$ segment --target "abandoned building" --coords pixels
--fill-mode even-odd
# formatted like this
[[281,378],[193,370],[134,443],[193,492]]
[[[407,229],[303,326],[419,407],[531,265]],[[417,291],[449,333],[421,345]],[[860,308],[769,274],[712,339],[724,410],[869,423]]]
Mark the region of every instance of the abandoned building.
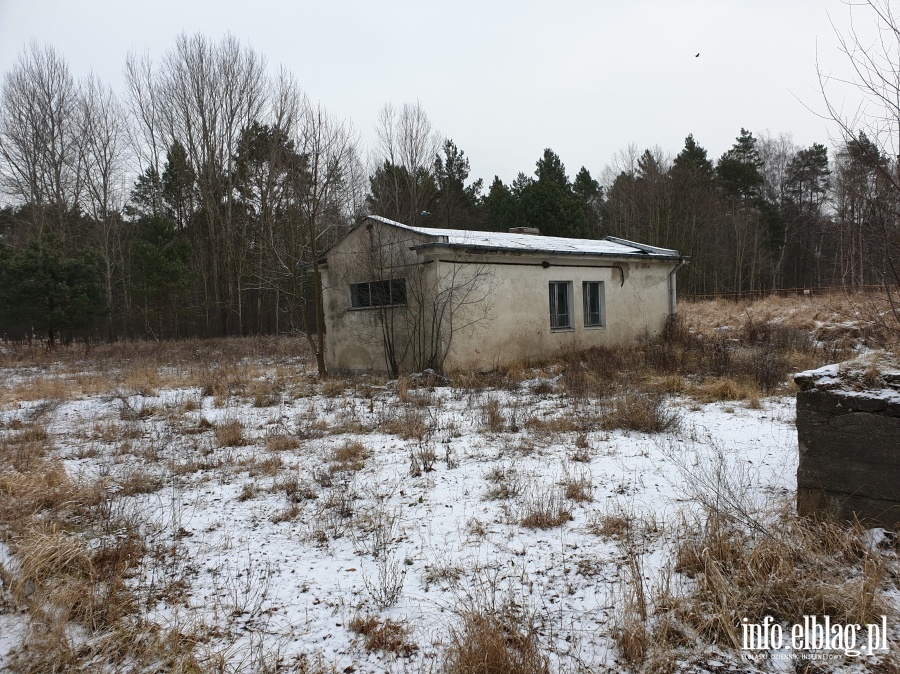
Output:
[[321,263],[328,368],[340,371],[379,371],[394,374],[433,368],[437,370],[483,370],[518,361],[540,361],[592,346],[621,344],[661,332],[668,316],[675,313],[676,272],[687,260],[677,252],[611,237],[595,240],[540,236],[535,230],[515,230],[504,233],[411,227],[377,216],[369,216],[325,253]]

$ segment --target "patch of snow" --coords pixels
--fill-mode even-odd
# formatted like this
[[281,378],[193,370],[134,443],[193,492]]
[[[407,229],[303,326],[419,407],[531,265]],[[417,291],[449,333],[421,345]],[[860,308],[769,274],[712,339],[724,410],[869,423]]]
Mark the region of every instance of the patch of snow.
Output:
[[653,258],[678,258],[678,253],[674,250],[658,248],[614,238],[600,239],[581,239],[525,234],[416,227],[402,224],[380,216],[369,216],[370,219],[435,238],[435,243],[474,248],[511,250],[550,254],[554,253]]

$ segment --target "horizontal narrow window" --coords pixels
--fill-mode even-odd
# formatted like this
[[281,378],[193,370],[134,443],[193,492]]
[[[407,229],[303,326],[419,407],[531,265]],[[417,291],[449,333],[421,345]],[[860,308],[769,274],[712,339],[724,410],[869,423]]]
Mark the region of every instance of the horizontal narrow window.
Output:
[[351,306],[355,308],[366,308],[403,305],[406,303],[406,292],[405,279],[396,279],[350,284]]

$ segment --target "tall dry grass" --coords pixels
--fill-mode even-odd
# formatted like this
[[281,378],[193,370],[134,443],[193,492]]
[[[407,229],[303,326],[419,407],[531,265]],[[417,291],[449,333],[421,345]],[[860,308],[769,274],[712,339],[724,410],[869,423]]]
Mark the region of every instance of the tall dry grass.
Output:
[[511,606],[492,610],[482,607],[470,607],[461,614],[461,625],[451,629],[449,646],[444,655],[444,660],[440,669],[441,674],[550,674],[550,663],[538,640],[536,626]]

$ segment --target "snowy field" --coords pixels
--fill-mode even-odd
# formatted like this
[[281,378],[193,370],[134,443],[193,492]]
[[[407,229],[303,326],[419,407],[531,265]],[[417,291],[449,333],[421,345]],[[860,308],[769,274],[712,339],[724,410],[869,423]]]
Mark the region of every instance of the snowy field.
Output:
[[[40,421],[50,452],[77,481],[104,484],[108,508],[103,527],[92,525],[78,537],[89,550],[138,531],[147,551],[124,575],[135,602],[135,623],[191,635],[195,660],[214,671],[437,672],[467,613],[488,611],[513,616],[530,629],[555,672],[631,671],[614,636],[638,576],[648,595],[665,586],[669,595],[694,582],[674,569],[676,546],[703,518],[700,505],[721,495],[724,483],[750,513],[774,512],[793,503],[797,459],[794,398],[780,395],[756,401],[700,403],[685,397],[669,396],[657,411],[671,428],[658,434],[608,428],[609,401],[573,395],[562,386],[559,369],[535,370],[530,378],[487,387],[463,388],[441,380],[333,380],[319,384],[300,358],[293,385],[264,386],[284,375],[283,367],[260,365],[253,374],[262,393],[241,395],[131,378],[104,392],[45,399],[6,401],[0,413],[0,428],[8,441]],[[682,652],[681,671],[748,671],[735,654],[698,644]],[[7,595],[0,603],[0,666],[23,639],[28,612]],[[4,372],[7,382],[72,378],[73,374],[14,367]],[[394,627],[389,646],[365,643],[365,621]],[[18,563],[0,543],[0,563],[14,571]]]

